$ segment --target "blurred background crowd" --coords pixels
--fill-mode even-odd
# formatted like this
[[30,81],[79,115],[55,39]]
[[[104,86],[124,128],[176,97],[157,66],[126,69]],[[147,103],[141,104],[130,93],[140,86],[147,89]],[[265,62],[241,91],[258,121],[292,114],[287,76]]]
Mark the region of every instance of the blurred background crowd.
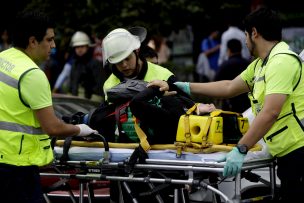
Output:
[[[53,92],[80,95],[90,99],[101,100],[103,95],[101,86],[111,71],[104,67],[102,61],[102,39],[109,31],[118,27],[126,28],[141,26],[147,28],[148,34],[144,42],[157,53],[158,63],[172,71],[182,81],[195,81],[200,82],[227,79],[232,79],[242,71],[252,59],[246,48],[242,23],[243,17],[260,6],[268,6],[279,11],[284,19],[284,30],[283,37],[290,45],[293,50],[298,53],[304,48],[304,28],[303,24],[304,16],[303,8],[295,3],[282,1],[268,0],[216,0],[212,1],[188,0],[161,1],[157,0],[133,0],[115,1],[93,0],[79,0],[75,1],[63,0],[12,0],[3,2],[3,8],[0,14],[0,22],[1,36],[0,51],[4,50],[11,46],[9,31],[11,25],[8,19],[12,18],[24,9],[39,9],[49,14],[56,21],[56,47],[53,51],[50,60],[45,62],[41,67],[48,76]],[[97,77],[99,89],[90,83],[90,77]],[[218,106],[231,105],[231,102],[217,101]],[[88,72],[86,67],[90,67]],[[97,70],[99,74],[93,72]]]

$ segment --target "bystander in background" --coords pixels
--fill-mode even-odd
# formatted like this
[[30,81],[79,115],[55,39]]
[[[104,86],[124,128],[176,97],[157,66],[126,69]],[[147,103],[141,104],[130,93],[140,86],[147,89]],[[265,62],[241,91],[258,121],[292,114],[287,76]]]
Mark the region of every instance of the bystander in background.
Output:
[[225,18],[227,26],[227,29],[222,33],[221,38],[221,43],[219,57],[218,61],[218,65],[221,65],[224,61],[228,59],[227,50],[227,42],[231,39],[237,39],[241,42],[242,46],[242,50],[241,52],[242,56],[246,59],[251,59],[251,56],[247,47],[245,43],[246,39],[245,32],[240,29],[241,19],[239,19],[239,10],[237,9],[232,9],[232,8],[226,10]]
[[147,45],[148,46],[155,50],[158,56],[158,64],[164,64],[169,60],[171,52],[167,44],[167,42],[166,38],[160,35],[152,35]]
[[[242,57],[241,53],[242,47],[241,42],[237,39],[230,39],[227,43],[227,51],[228,59],[222,63],[217,74],[216,74],[214,79],[215,81],[226,80],[232,80],[236,77],[242,72],[243,72],[250,63],[251,62],[243,57]],[[247,95],[247,93],[244,93],[240,95],[229,99],[218,99],[216,103],[216,106],[224,110],[232,111],[241,113],[248,109],[250,106],[250,101]]]
[[196,68],[194,72],[194,81],[197,82],[205,82],[212,81],[214,77],[218,70],[219,48],[220,50],[220,32],[215,26],[211,26],[210,30],[211,30],[208,36],[202,40],[201,45],[201,52],[198,57],[196,65]]
[[215,74],[218,70],[218,64],[220,45],[220,32],[216,27],[212,28],[210,33],[207,37],[202,40],[201,47],[201,52],[205,54],[207,56],[209,63],[211,69],[215,71]]
[[67,79],[68,88],[68,92],[76,96],[82,96],[88,99],[92,99],[94,100],[101,101],[103,96],[102,86],[107,77],[107,74],[104,69],[101,62],[93,58],[93,50],[91,46],[91,41],[87,34],[81,31],[76,31],[71,39],[71,45],[73,48],[73,53],[70,59],[66,63],[54,86],[53,92],[60,92],[63,84]]
[[4,29],[1,33],[1,37],[0,48],[0,52],[9,48],[12,46],[11,41],[8,30],[6,29]]

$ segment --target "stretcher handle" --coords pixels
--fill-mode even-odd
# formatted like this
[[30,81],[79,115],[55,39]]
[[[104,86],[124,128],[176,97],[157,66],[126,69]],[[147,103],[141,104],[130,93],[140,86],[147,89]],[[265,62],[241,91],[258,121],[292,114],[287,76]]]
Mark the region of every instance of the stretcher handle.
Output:
[[110,156],[109,149],[109,145],[105,138],[105,137],[98,133],[92,133],[95,135],[101,138],[104,145],[104,151],[103,158],[103,162],[105,162],[109,163]]
[[105,151],[109,151],[109,145],[105,138],[105,137],[98,133],[92,133],[92,134],[97,136],[101,138],[104,145]]

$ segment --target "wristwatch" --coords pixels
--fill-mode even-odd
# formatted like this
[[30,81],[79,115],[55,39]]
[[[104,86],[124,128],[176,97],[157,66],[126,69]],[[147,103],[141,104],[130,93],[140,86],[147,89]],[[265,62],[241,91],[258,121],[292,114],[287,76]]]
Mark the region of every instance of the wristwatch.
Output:
[[248,149],[247,145],[243,144],[237,144],[236,146],[238,150],[241,154],[247,154],[248,150]]

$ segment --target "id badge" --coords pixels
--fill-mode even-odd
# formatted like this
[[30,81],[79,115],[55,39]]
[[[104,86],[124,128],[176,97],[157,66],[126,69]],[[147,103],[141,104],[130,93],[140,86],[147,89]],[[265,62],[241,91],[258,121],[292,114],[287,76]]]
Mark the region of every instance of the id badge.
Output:
[[256,116],[261,110],[261,106],[258,101],[258,100],[254,98],[251,92],[250,93],[249,91],[248,96],[251,102],[253,113],[254,111]]
[[254,108],[256,112],[257,115],[261,110],[261,106],[255,98],[252,102],[253,102]]

